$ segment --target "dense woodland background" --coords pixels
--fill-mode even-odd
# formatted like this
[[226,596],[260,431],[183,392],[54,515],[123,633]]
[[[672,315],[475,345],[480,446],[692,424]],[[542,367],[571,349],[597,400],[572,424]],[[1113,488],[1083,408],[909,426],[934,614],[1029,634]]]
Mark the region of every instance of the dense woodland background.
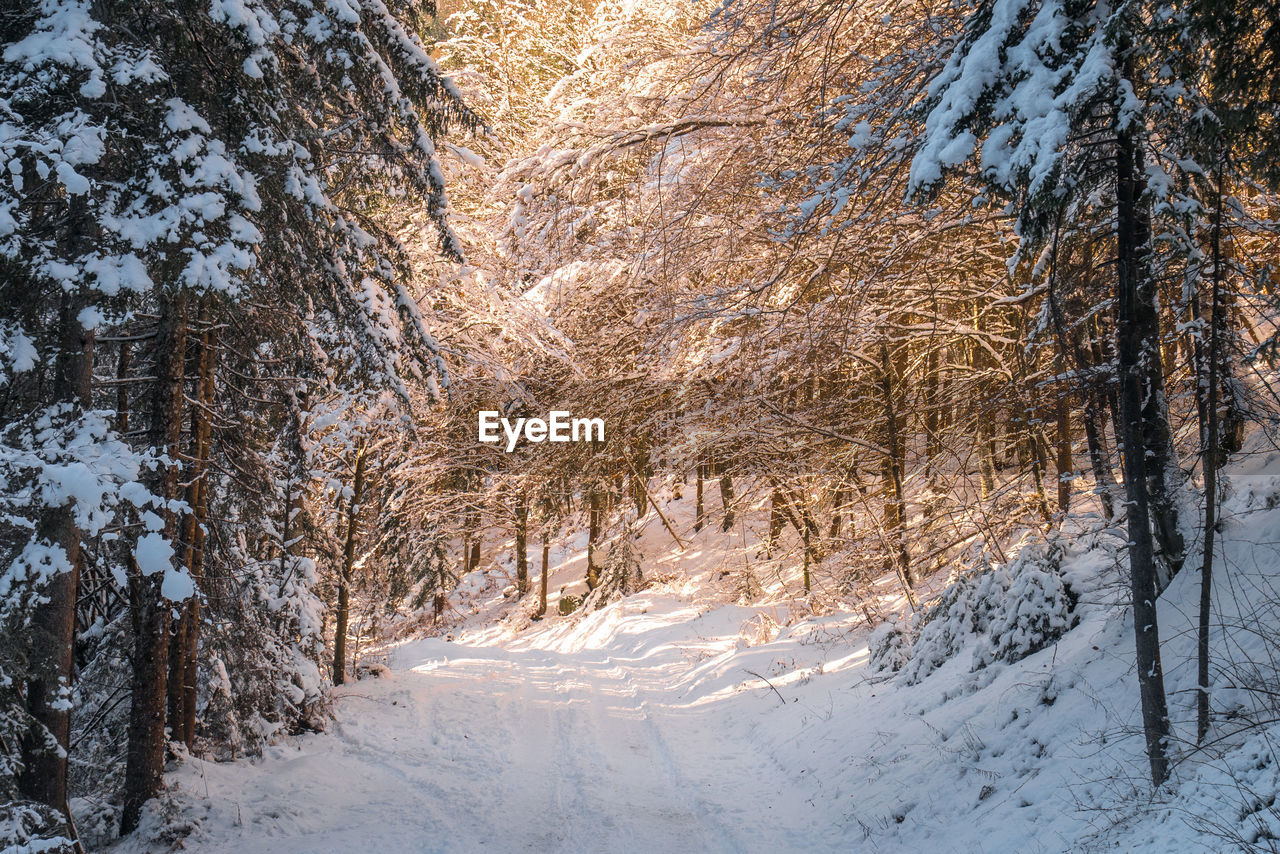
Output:
[[[1152,784],[1186,746],[1171,742],[1154,601],[1177,572],[1202,574],[1199,739],[1214,738],[1209,647],[1217,469],[1275,424],[1280,201],[1280,8],[1263,0],[727,1],[714,6],[670,0],[462,0],[439,11],[413,0],[213,0],[163,2],[0,2],[0,544],[0,791],[5,842],[68,835],[68,796],[98,797],[108,835],[133,831],[171,756],[243,757],[286,734],[324,727],[329,687],[351,677],[362,649],[391,638],[449,629],[457,583],[514,542],[514,610],[527,619],[574,619],[643,583],[624,546],[659,486],[697,501],[697,524],[731,529],[760,507],[770,520],[735,588],[749,602],[772,567],[803,567],[785,596],[804,612],[868,611],[871,581],[888,571],[923,615],[932,603],[913,591],[940,573],[956,578],[1008,563],[1011,542],[1115,525],[1126,531],[1135,643]],[[606,442],[501,449],[475,441],[478,410],[533,417],[554,408],[606,420]],[[547,590],[548,542],[574,528],[587,530],[587,569],[578,586]]]

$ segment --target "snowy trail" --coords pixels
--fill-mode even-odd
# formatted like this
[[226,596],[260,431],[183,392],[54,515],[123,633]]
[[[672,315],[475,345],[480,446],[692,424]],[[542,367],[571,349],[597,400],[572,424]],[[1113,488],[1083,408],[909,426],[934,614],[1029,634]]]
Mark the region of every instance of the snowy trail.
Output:
[[[975,662],[991,641],[951,615],[936,618],[951,634],[912,646],[910,654],[934,669],[916,681],[872,668],[865,618],[858,613],[795,614],[778,605],[741,605],[716,587],[730,543],[694,543],[685,556],[694,566],[606,608],[538,622],[500,619],[509,601],[498,584],[474,585],[468,594],[482,604],[452,642],[434,638],[408,641],[387,651],[388,674],[339,687],[328,732],[285,738],[256,759],[217,763],[189,757],[166,774],[170,792],[155,801],[139,832],[111,847],[112,854],[158,854],[181,850],[233,854],[359,854],[515,852],[630,854],[833,851],[985,854],[1120,851],[1148,854],[1224,850],[1216,831],[1194,825],[1196,816],[1234,816],[1251,833],[1280,790],[1280,771],[1267,744],[1250,736],[1212,762],[1188,750],[1175,770],[1179,787],[1166,803],[1151,802],[1140,770],[1145,764],[1128,613],[1116,602],[1119,536],[1103,528],[1064,543],[1060,571],[1084,591],[1076,625],[1056,642],[1015,661]],[[1218,601],[1226,628],[1240,604],[1262,603],[1263,625],[1275,625],[1280,582],[1280,477],[1243,481],[1220,535],[1229,582],[1251,594]],[[1184,572],[1168,587],[1160,602],[1166,685],[1180,745],[1192,744],[1198,575]],[[1264,633],[1221,633],[1215,661],[1262,661],[1273,649]],[[1215,693],[1222,708],[1243,708],[1244,695],[1224,688]],[[1011,606],[1045,610],[1045,601],[1025,592]],[[566,548],[571,576],[580,552]],[[1241,778],[1257,799],[1241,801]]]
[[212,852],[462,852],[477,851],[586,852],[747,851],[826,847],[806,817],[804,786],[764,772],[771,762],[726,725],[724,703],[679,701],[671,683],[695,666],[685,649],[666,644],[636,656],[633,650],[588,649],[575,652],[468,646],[427,639],[396,650],[390,675],[340,689],[332,730],[270,749],[261,762],[220,765],[193,760],[172,776],[204,805],[194,848]]
[[[157,854],[179,850],[234,854],[399,854],[403,852],[522,852],[628,854],[830,851],[996,854],[1122,850],[1147,854],[1222,850],[1213,840],[1187,846],[1187,814],[1240,814],[1215,768],[1186,766],[1188,798],[1137,820],[1128,783],[1143,760],[1131,659],[1117,652],[1133,633],[1122,612],[1098,605],[1058,643],[1016,662],[972,669],[973,651],[964,647],[916,685],[868,670],[867,630],[856,615],[838,613],[796,621],[765,643],[746,640],[762,610],[653,588],[576,620],[548,620],[516,634],[497,624],[462,631],[459,643],[423,638],[390,649],[388,674],[338,688],[329,731],[286,739],[257,759],[218,763],[189,758],[166,775],[171,790],[139,833],[113,847],[113,854]],[[1182,730],[1187,726],[1195,635],[1188,627],[1196,579],[1180,575],[1168,592],[1162,620],[1170,629],[1167,679]],[[1084,545],[1071,559],[1073,571],[1098,575],[1107,550]],[[1257,762],[1245,751],[1257,792],[1280,791],[1272,765]],[[1280,514],[1275,514],[1267,537],[1280,543]],[[1257,580],[1274,577],[1275,567],[1263,567]]]

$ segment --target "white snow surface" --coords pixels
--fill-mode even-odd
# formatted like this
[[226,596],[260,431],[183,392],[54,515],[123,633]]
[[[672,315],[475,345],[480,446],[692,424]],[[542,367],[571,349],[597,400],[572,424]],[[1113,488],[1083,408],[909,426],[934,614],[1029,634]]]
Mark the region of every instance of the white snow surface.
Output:
[[[1233,850],[1209,826],[1213,821],[1251,833],[1276,832],[1273,803],[1280,786],[1272,728],[1234,734],[1228,720],[1217,723],[1218,748],[1193,752],[1195,604],[1199,586],[1194,558],[1160,601],[1166,677],[1177,740],[1174,785],[1153,798],[1146,782],[1131,622],[1118,599],[1117,529],[1080,537],[1065,547],[1064,570],[1101,579],[1095,601],[1080,608],[1080,624],[1055,644],[1018,662],[976,666],[972,649],[956,655],[916,683],[870,668],[865,616],[838,610],[823,617],[788,611],[785,604],[741,606],[715,584],[735,536],[708,524],[681,557],[652,557],[664,533],[655,523],[639,539],[653,565],[685,567],[658,584],[592,614],[493,624],[501,593],[451,637],[408,640],[385,651],[386,671],[335,690],[335,718],[327,732],[290,738],[257,759],[220,763],[189,757],[168,775],[171,797],[118,852],[172,850],[154,840],[163,824],[190,823],[186,850],[243,854],[323,852],[1065,852],[1072,851],[1183,852]],[[1274,593],[1279,575],[1280,511],[1273,509],[1280,492],[1280,455],[1272,454],[1229,476],[1218,605],[1223,622]],[[1265,659],[1266,637],[1234,629],[1227,645],[1220,627],[1215,635],[1216,664]],[[557,547],[555,567],[582,570],[579,536]],[[1219,676],[1214,709],[1243,709],[1249,704]],[[665,503],[678,525],[690,501]]]

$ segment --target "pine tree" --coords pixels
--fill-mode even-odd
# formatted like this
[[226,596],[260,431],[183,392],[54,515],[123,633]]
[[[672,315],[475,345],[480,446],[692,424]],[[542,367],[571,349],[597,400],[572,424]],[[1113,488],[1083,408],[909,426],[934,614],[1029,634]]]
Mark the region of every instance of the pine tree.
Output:
[[[305,1],[195,4],[48,2],[5,11],[4,149],[10,179],[0,194],[0,235],[8,289],[26,288],[36,299],[5,298],[6,339],[17,382],[42,349],[63,363],[53,397],[31,390],[72,432],[103,394],[85,385],[92,372],[92,333],[105,331],[121,350],[117,422],[126,424],[128,407],[148,397],[147,429],[131,433],[136,449],[123,460],[155,459],[145,491],[129,486],[140,533],[118,541],[114,552],[129,558],[133,625],[133,697],[123,830],[136,826],[142,805],[160,786],[168,699],[174,736],[190,741],[199,641],[188,635],[198,615],[188,603],[209,581],[191,576],[199,549],[203,575],[230,557],[208,555],[198,540],[210,512],[183,503],[178,483],[204,476],[200,454],[224,455],[226,445],[188,455],[184,428],[194,407],[248,427],[255,418],[200,390],[210,380],[186,367],[207,333],[224,326],[223,344],[269,366],[242,389],[256,400],[275,374],[305,396],[307,386],[390,389],[408,401],[408,385],[440,370],[434,343],[406,282],[409,262],[387,203],[421,210],[436,231],[443,256],[458,258],[434,144],[452,126],[475,128],[479,121],[433,64],[409,17],[377,0],[337,7]],[[36,716],[67,680],[78,533],[70,506],[50,498],[43,537],[62,543],[53,578],[55,594],[35,618],[58,638],[59,659],[40,653]],[[258,416],[277,428],[300,416],[287,393]],[[55,335],[43,341],[27,331],[52,318]],[[65,723],[51,719],[44,725],[65,744]],[[109,432],[97,432],[98,449],[116,441]],[[267,461],[269,441],[250,452]],[[187,615],[171,626],[172,603]],[[300,581],[286,568],[275,583]],[[125,353],[126,339],[146,345]]]

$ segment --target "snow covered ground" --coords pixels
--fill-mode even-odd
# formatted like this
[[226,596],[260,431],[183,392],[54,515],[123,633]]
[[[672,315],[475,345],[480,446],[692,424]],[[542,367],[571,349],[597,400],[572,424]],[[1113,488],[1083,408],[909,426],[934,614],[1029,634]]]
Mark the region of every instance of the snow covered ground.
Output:
[[[1075,626],[1058,642],[1017,662],[974,666],[981,639],[959,636],[955,651],[918,682],[870,666],[866,618],[860,613],[797,616],[780,605],[742,607],[713,583],[729,536],[708,528],[691,546],[693,569],[594,613],[532,624],[489,622],[501,593],[449,640],[409,640],[387,651],[388,671],[339,689],[330,731],[289,739],[258,760],[218,764],[190,758],[168,776],[175,796],[122,851],[169,851],[160,824],[183,827],[185,849],[212,852],[747,852],[814,851],[1060,852],[1090,850],[1165,852],[1236,850],[1224,834],[1265,846],[1280,829],[1274,805],[1280,783],[1273,725],[1245,728],[1245,721],[1272,713],[1251,692],[1273,676],[1276,588],[1280,578],[1280,477],[1280,461],[1262,455],[1235,472],[1223,536],[1219,612],[1232,629],[1217,632],[1217,743],[1208,751],[1193,751],[1194,617],[1199,574],[1188,567],[1161,600],[1167,685],[1179,740],[1174,785],[1153,799],[1146,784],[1130,623],[1121,606],[1121,538],[1113,528],[1066,540],[1062,574],[1082,581]],[[569,568],[578,557],[566,547],[557,564]],[[654,555],[653,529],[640,539]]]
[[[394,653],[392,674],[341,691],[335,732],[280,747],[253,766],[189,763],[174,779],[202,803],[201,828],[214,828],[199,850],[252,852],[413,851],[726,851],[825,847],[832,831],[812,821],[818,788],[785,780],[764,752],[740,743],[727,706],[711,693],[674,698],[666,681],[723,644],[675,642],[660,620],[651,631],[614,638],[616,644],[569,653],[543,648],[477,647],[431,640],[408,644]],[[676,608],[667,617],[685,621],[694,615]]]

